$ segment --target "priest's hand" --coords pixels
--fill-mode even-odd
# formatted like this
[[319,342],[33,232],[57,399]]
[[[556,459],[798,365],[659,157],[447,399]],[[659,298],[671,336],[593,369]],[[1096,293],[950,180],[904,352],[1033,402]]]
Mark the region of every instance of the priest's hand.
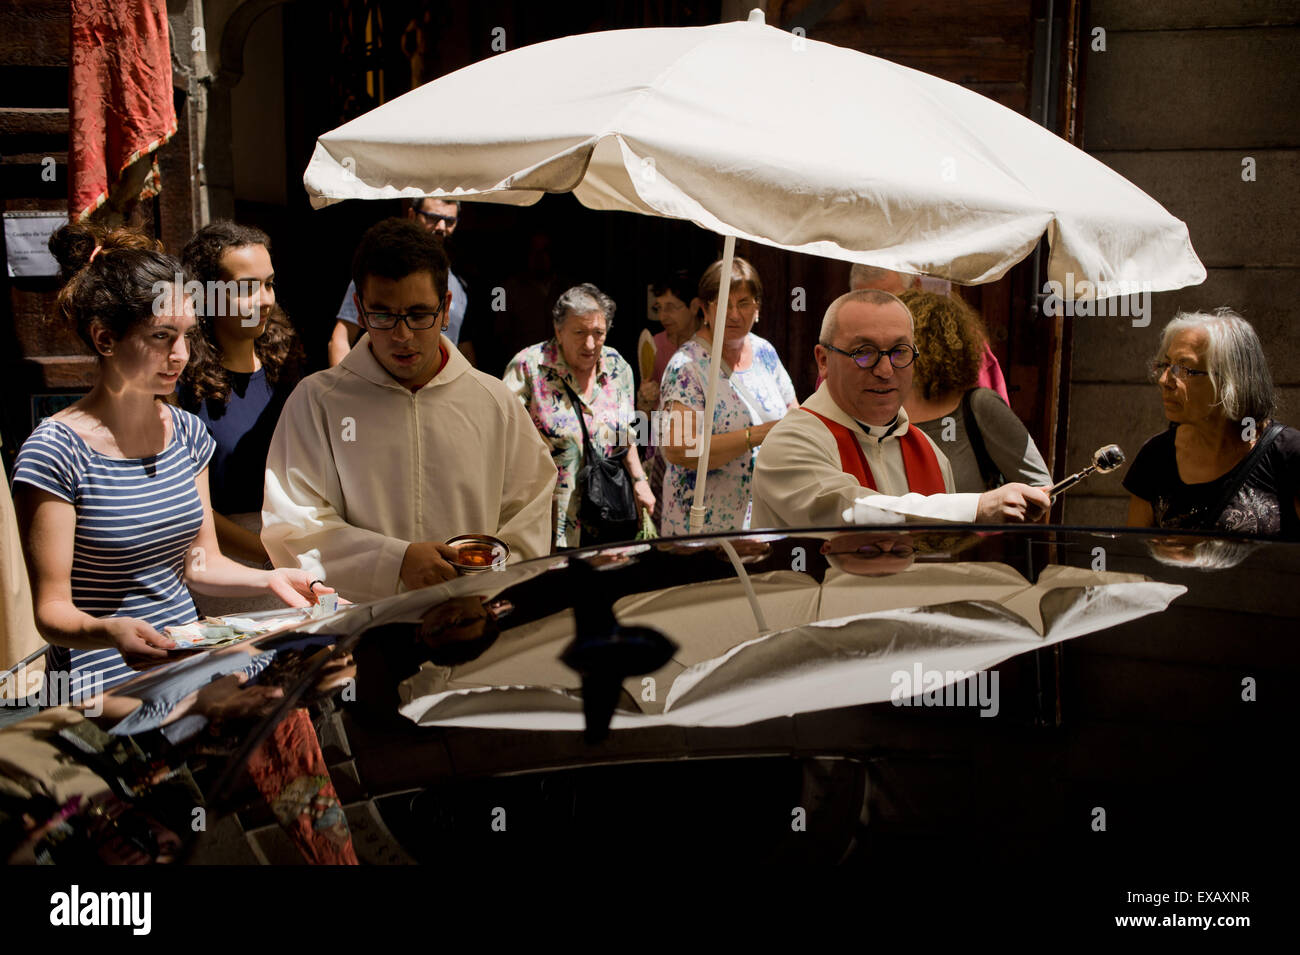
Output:
[[437,584],[458,577],[457,571],[449,561],[455,557],[455,551],[444,544],[433,542],[414,542],[407,547],[399,573],[400,580],[410,591]]
[[980,495],[975,523],[1013,523],[1036,522],[1045,520],[1050,510],[1051,502],[1046,489],[1033,487],[1019,483],[1010,483]]

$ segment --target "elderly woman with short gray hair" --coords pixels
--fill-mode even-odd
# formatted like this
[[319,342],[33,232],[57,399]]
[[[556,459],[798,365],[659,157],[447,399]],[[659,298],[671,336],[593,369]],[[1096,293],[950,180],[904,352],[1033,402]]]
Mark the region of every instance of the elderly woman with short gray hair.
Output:
[[615,310],[615,303],[595,285],[585,283],[563,292],[552,309],[554,337],[517,353],[505,371],[504,381],[525,405],[537,429],[550,448],[558,473],[555,494],[555,546],[560,549],[609,540],[610,529],[584,526],[578,519],[582,495],[576,478],[584,463],[583,434],[578,415],[580,408],[592,446],[609,455],[627,446],[624,465],[633,483],[638,509],[652,512],[655,502],[631,434],[635,395],[631,368],[615,349],[604,345]]
[[1300,540],[1300,432],[1273,420],[1275,401],[1273,382],[1260,341],[1252,326],[1232,310],[1222,308],[1213,313],[1181,313],[1163,329],[1159,351],[1151,366],[1151,378],[1158,384],[1169,429],[1146,442],[1123,480],[1131,495],[1128,525],[1244,533],[1287,540]]

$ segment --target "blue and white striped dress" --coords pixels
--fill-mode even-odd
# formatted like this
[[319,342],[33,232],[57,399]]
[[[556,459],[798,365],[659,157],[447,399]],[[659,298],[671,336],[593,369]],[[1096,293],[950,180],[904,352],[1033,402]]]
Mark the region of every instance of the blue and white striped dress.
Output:
[[[207,466],[216,445],[199,418],[169,405],[174,430],[168,446],[159,454],[143,458],[125,459],[108,457],[91,449],[80,436],[58,420],[46,419],[19,449],[13,481],[32,485],[74,505],[76,520],[71,586],[73,604],[91,617],[132,617],[146,621],[157,630],[196,620],[196,610],[183,579],[186,553],[202,525],[203,509],[194,480]],[[51,646],[47,654],[47,674],[69,673],[72,700],[103,690],[135,675],[115,648],[84,650]]]

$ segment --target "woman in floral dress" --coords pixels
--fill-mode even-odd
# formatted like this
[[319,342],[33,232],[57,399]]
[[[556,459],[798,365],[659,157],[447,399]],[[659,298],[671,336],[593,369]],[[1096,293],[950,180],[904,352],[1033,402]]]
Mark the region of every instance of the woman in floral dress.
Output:
[[615,349],[603,345],[615,310],[614,302],[594,285],[582,284],[562,293],[552,310],[555,337],[519,352],[508,366],[503,379],[523,402],[540,434],[549,445],[558,473],[555,494],[555,547],[574,548],[594,539],[600,529],[582,527],[578,519],[581,497],[576,477],[584,463],[582,431],[569,389],[578,397],[592,444],[607,454],[627,445],[625,461],[639,509],[652,512],[655,501],[631,436],[635,394],[631,368]]
[[704,311],[702,332],[683,345],[670,359],[660,384],[660,435],[667,465],[663,488],[663,513],[660,529],[664,536],[688,534],[690,510],[693,503],[700,437],[698,419],[704,408],[714,322],[725,321],[721,334],[723,363],[714,416],[705,499],[704,532],[748,528],[754,464],[759,448],[769,431],[797,402],[791,381],[772,345],[750,331],[758,319],[762,295],[762,282],[751,264],[738,256],[733,262],[729,299],[725,312],[717,306],[723,265],[716,261],[700,279],[697,301]]

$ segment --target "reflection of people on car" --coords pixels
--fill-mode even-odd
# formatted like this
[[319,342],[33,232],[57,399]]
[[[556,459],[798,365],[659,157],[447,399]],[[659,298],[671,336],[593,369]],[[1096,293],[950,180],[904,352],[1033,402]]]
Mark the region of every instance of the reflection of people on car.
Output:
[[479,595],[469,595],[441,601],[428,608],[418,621],[403,619],[381,624],[368,630],[355,647],[357,688],[356,699],[364,708],[364,713],[386,718],[395,714],[400,701],[397,691],[398,684],[428,663],[438,667],[451,667],[477,658],[492,646],[501,634],[497,618],[513,609],[510,601]]
[[[0,748],[7,757],[0,761],[0,863],[15,865],[55,864],[68,865],[175,863],[182,844],[180,832],[188,832],[195,800],[191,779],[144,754],[129,742],[110,737],[72,710],[60,706],[0,731]],[[134,793],[129,802],[118,794],[124,790]]]
[[[186,658],[139,678],[121,690],[102,697],[103,719],[111,722],[110,734],[131,735],[159,728],[168,740],[176,744],[211,724],[229,720],[258,718],[268,715],[287,690],[293,689],[320,661],[320,655],[334,656],[336,636],[329,634],[304,634],[291,632],[261,641],[244,643]],[[314,687],[315,694],[329,692],[347,680],[352,659],[343,653],[325,665]]]
[[1146,542],[1152,556],[1161,563],[1170,566],[1208,570],[1222,570],[1237,566],[1259,546],[1249,541],[1210,539],[1202,539],[1194,537],[1177,537],[1173,538],[1154,538]]
[[418,641],[428,651],[428,659],[440,666],[454,665],[477,657],[495,642],[500,632],[495,614],[490,611],[480,595],[454,598],[430,609],[421,620],[418,630]]
[[888,576],[904,570],[915,561],[916,547],[907,534],[893,534],[873,532],[839,534],[826,540],[820,550],[832,566],[850,574],[872,577]]
[[264,692],[241,694],[241,688],[272,661],[274,654],[260,653],[251,642],[191,656],[140,677],[129,685],[102,698],[103,722],[112,722],[108,732],[114,735],[131,735],[159,728],[170,742],[177,743],[206,727],[213,714],[225,718],[241,714],[254,715],[263,712],[263,705],[282,695],[278,690],[272,695]]

